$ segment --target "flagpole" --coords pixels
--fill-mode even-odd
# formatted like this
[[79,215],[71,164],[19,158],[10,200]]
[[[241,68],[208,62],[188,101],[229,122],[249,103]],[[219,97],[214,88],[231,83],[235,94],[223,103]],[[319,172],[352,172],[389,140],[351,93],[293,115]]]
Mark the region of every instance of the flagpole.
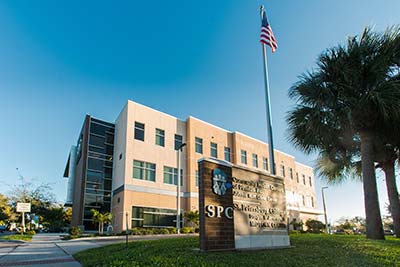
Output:
[[[265,95],[266,108],[267,126],[268,141],[269,147],[269,157],[270,173],[275,176],[276,172],[275,167],[274,152],[272,124],[271,112],[270,101],[270,92],[269,87],[268,70],[267,55],[266,44],[262,43],[262,48],[264,64],[264,73]],[[261,17],[261,21],[263,21],[264,7],[262,4],[260,8]]]

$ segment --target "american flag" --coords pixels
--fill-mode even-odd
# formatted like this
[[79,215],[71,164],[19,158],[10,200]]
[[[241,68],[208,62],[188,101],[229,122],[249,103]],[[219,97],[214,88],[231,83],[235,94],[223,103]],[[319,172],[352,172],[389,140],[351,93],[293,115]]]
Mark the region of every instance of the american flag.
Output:
[[275,52],[278,46],[271,27],[270,26],[268,22],[267,17],[265,13],[265,11],[263,11],[263,17],[262,21],[260,38],[260,42],[270,46],[272,52]]

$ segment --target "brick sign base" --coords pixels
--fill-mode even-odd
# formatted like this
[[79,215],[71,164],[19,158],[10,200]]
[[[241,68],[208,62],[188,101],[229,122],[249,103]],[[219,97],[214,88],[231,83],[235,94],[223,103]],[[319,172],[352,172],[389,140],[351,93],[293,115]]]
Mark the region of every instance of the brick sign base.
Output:
[[243,249],[256,249],[286,247],[290,246],[290,242],[287,229],[287,222],[284,183],[282,178],[268,175],[263,172],[259,172],[213,159],[200,159],[199,164],[199,201],[200,223],[200,251],[213,251]]

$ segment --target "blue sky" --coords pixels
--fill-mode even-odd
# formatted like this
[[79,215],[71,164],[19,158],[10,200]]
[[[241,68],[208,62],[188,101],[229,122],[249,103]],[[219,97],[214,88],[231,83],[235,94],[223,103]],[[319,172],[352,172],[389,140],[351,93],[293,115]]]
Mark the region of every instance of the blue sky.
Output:
[[[5,193],[18,177],[16,167],[28,179],[52,183],[59,201],[64,201],[66,192],[66,181],[61,178],[70,146],[75,143],[86,113],[113,122],[127,100],[131,99],[183,119],[191,115],[230,130],[237,130],[262,140],[266,140],[266,132],[261,49],[258,38],[260,29],[259,4],[265,4],[269,20],[279,44],[277,52],[269,56],[271,95],[275,148],[294,155],[298,161],[310,165],[314,164],[315,155],[305,155],[287,142],[285,115],[294,104],[287,96],[288,90],[300,74],[312,68],[318,55],[325,49],[344,41],[347,35],[359,34],[365,25],[374,25],[376,30],[382,30],[390,25],[400,24],[400,1],[377,1],[342,0],[330,1],[183,1],[120,1],[116,2],[90,1],[0,1],[0,120],[3,126],[0,135],[0,192]],[[362,185],[354,182],[331,187],[326,192],[328,216],[334,220],[342,216],[364,215]],[[378,179],[381,207],[387,202],[387,195],[381,175]],[[317,179],[317,193],[319,197],[322,181]]]

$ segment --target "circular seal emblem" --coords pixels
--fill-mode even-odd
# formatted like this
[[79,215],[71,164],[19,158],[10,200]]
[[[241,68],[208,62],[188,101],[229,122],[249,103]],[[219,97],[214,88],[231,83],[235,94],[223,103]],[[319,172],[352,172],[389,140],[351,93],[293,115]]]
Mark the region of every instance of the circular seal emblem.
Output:
[[227,177],[225,173],[221,170],[217,168],[213,170],[212,182],[212,189],[215,194],[220,195],[220,196],[225,195],[227,189],[231,188],[231,184],[227,182]]

